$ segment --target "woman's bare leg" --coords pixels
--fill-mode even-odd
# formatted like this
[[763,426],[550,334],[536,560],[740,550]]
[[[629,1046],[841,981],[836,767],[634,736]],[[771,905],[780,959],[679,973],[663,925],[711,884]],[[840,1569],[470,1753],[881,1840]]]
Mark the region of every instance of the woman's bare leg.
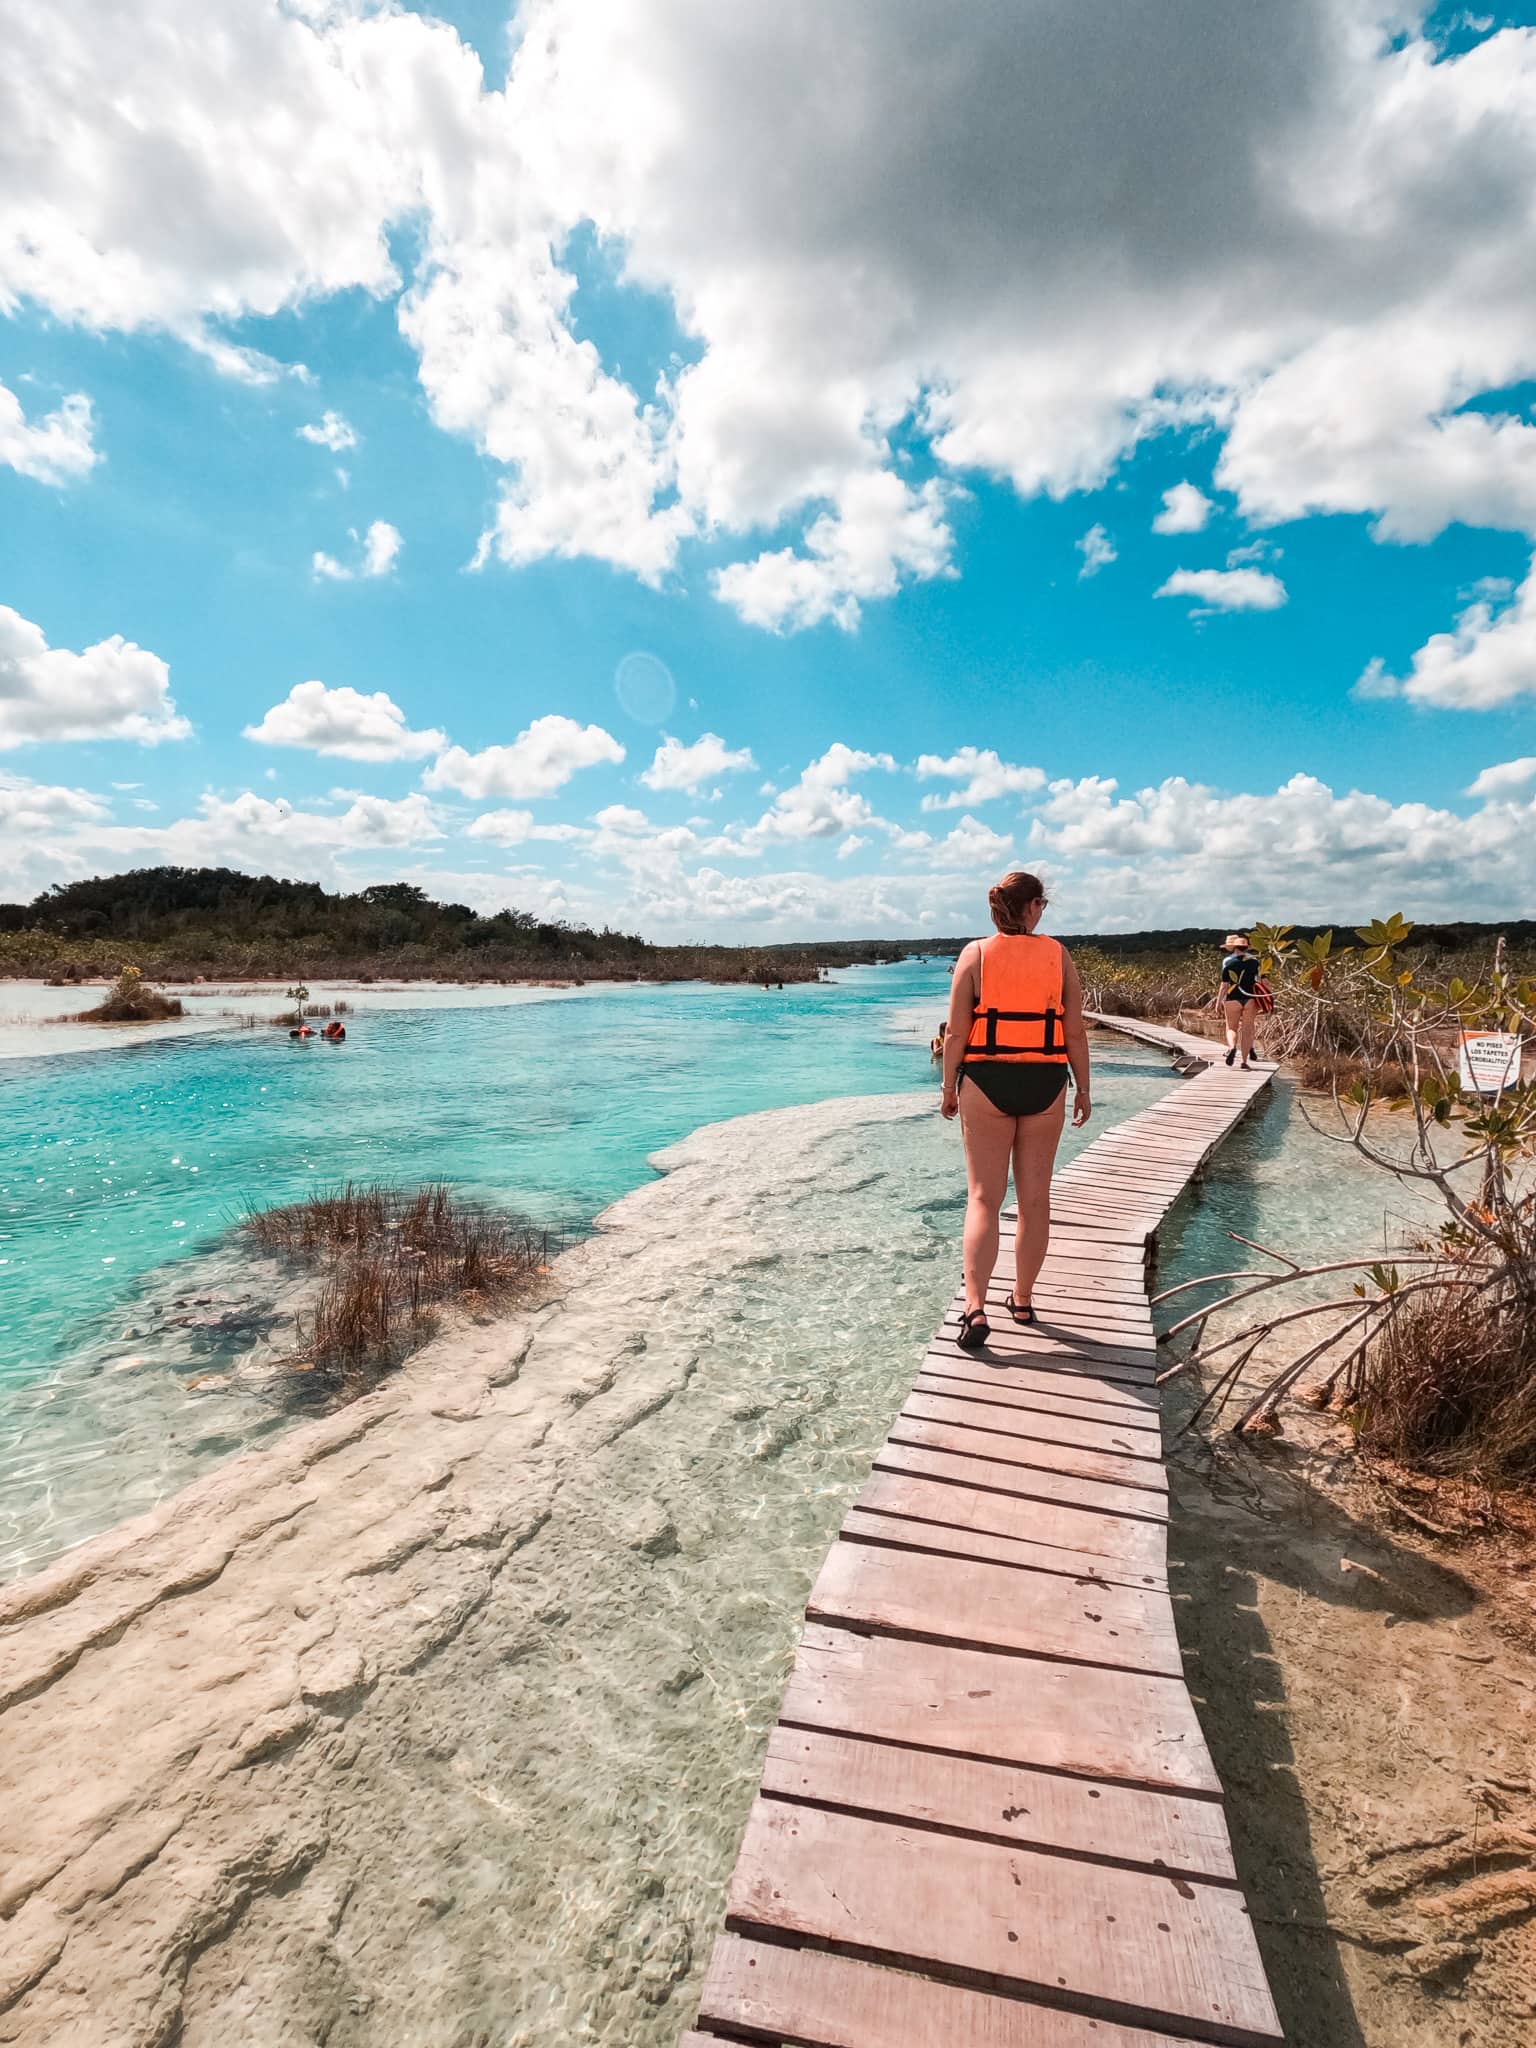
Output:
[[1239,1044],[1243,1012],[1248,1006],[1239,1002],[1227,1000],[1224,1005],[1226,1047],[1230,1050],[1236,1049]]
[[968,1197],[964,1233],[963,1267],[967,1309],[985,1308],[986,1289],[996,1264],[999,1242],[999,1214],[1005,1198],[1017,1120],[998,1110],[975,1084],[962,1082],[959,1092],[960,1112],[968,1175]]
[[1016,1120],[1012,1159],[1015,1196],[1018,1209],[1015,1255],[1015,1301],[1021,1306],[1031,1303],[1033,1288],[1048,1250],[1050,1226],[1050,1189],[1055,1157],[1064,1125],[1067,1092],[1064,1088],[1056,1103],[1046,1111]]
[[1253,1000],[1241,1005],[1241,1016],[1239,1028],[1239,1038],[1240,1056],[1242,1062],[1247,1063],[1251,1055],[1257,1022],[1257,1004]]

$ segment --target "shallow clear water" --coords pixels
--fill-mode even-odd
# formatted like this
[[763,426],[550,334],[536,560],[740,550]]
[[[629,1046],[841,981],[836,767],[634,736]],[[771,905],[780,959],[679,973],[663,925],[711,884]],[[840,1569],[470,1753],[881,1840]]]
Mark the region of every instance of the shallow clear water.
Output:
[[[274,1205],[346,1179],[449,1180],[546,1222],[583,1230],[606,1204],[654,1178],[650,1156],[702,1125],[763,1109],[933,1086],[926,1039],[944,1004],[945,966],[913,962],[777,991],[692,985],[625,988],[573,1001],[374,1012],[351,1020],[344,1048],[292,1043],[282,1031],[241,1031],[12,1064],[0,1074],[0,1577],[35,1566],[61,1548],[152,1504],[219,1460],[262,1440],[290,1420],[255,1389],[219,1385],[233,1360],[282,1349],[290,1321],[265,1314],[281,1275],[236,1248],[230,1231],[246,1204]],[[1169,1085],[1159,1054],[1113,1041],[1098,1054],[1098,1121],[1131,1112]]]
[[647,1155],[703,1123],[755,1109],[910,1086],[927,1071],[919,1039],[882,1032],[881,1014],[930,991],[942,1002],[943,968],[912,964],[774,992],[687,985],[620,989],[581,1000],[505,1008],[400,1010],[353,1018],[345,1047],[299,1044],[270,1029],[129,1046],[8,1067],[0,1079],[0,1384],[24,1379],[77,1344],[82,1323],[123,1303],[137,1280],[224,1232],[247,1201],[266,1206],[348,1178],[412,1182],[438,1177],[511,1203],[542,1221],[582,1222],[647,1176]]

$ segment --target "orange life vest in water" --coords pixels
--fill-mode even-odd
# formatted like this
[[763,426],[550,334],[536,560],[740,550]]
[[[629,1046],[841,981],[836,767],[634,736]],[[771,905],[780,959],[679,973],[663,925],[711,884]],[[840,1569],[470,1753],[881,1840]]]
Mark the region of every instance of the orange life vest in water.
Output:
[[1065,1063],[1068,1058],[1063,1036],[1063,951],[1056,939],[1022,934],[997,934],[981,943],[979,967],[980,990],[963,1061],[998,1060],[1021,1063]]

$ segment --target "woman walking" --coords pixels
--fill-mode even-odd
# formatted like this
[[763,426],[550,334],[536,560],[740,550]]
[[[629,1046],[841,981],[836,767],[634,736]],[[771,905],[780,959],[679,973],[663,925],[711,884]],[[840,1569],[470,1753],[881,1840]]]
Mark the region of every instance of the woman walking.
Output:
[[1251,950],[1249,934],[1231,931],[1224,940],[1225,953],[1222,961],[1217,1000],[1225,1020],[1227,1050],[1224,1063],[1230,1068],[1240,1056],[1242,1070],[1246,1072],[1257,1059],[1253,1043],[1259,1012],[1259,957]]
[[1003,1306],[1016,1324],[1034,1323],[1033,1290],[1049,1241],[1051,1175],[1065,1117],[1065,1089],[1069,1067],[1074,1084],[1073,1127],[1084,1125],[1091,1112],[1089,1059],[1078,974],[1061,942],[1035,933],[1048,901],[1038,876],[1018,871],[1006,875],[988,895],[995,936],[968,944],[957,960],[944,1039],[942,1115],[961,1119],[968,1178],[964,1247],[965,1308],[958,1341],[966,1349],[981,1348],[990,1334],[985,1298],[999,1248],[999,1218],[1012,1168],[1017,1211],[1014,1285]]

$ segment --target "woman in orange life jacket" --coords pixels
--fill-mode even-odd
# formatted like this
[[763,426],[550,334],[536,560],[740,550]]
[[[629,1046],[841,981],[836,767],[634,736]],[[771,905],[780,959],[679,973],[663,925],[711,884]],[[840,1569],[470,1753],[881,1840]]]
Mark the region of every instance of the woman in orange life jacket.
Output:
[[1012,1167],[1018,1215],[1015,1243],[1015,1283],[1003,1306],[1017,1325],[1035,1321],[1032,1294],[1049,1240],[1051,1175],[1065,1117],[1065,1089],[1069,1067],[1074,1084],[1073,1125],[1080,1128],[1091,1113],[1089,1059],[1079,979],[1070,957],[1058,941],[1035,933],[1047,901],[1039,877],[1013,871],[989,892],[995,936],[968,944],[956,961],[944,1047],[942,1115],[961,1119],[968,1175],[964,1249],[965,1308],[958,1340],[963,1349],[980,1349],[990,1335],[985,1297],[999,1248],[999,1217]]

